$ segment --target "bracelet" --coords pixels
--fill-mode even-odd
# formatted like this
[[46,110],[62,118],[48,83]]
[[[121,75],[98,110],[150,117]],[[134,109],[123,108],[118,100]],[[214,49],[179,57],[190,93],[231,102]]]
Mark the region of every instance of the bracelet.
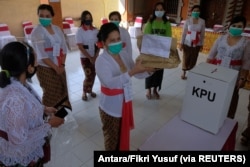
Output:
[[65,64],[60,64],[64,67],[65,67]]

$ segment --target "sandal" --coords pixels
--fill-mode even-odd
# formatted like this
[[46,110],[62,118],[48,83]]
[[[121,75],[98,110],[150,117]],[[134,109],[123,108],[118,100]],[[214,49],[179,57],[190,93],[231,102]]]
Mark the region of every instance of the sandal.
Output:
[[82,99],[83,101],[87,101],[88,99],[87,95],[85,93],[83,96],[82,94]]
[[184,80],[188,79],[187,78],[186,76],[182,75],[181,74],[181,79]]
[[154,92],[154,96],[156,99],[160,99],[160,94],[159,96],[158,92]]
[[91,92],[90,95],[92,98],[96,98],[97,95],[95,94],[97,93]]

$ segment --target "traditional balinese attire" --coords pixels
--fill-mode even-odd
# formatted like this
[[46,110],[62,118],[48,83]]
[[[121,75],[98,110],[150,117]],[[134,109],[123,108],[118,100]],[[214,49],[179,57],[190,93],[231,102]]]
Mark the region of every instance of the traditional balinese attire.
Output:
[[[167,22],[154,20],[151,24],[151,22],[147,22],[145,26],[144,32],[142,33],[147,34],[153,34],[162,36],[171,37],[172,35],[171,25],[170,22]],[[148,89],[152,88],[153,87],[157,88],[157,86],[160,91],[161,87],[161,86],[163,78],[164,71],[162,68],[161,70],[157,70],[152,76],[146,78],[145,81],[145,88]]]
[[192,17],[188,19],[187,19],[184,24],[182,34],[181,44],[183,45],[183,51],[182,70],[185,71],[190,70],[196,65],[198,56],[201,48],[201,46],[203,46],[205,34],[205,22],[203,19],[199,18],[198,19],[198,23],[196,24],[193,23],[193,19]]
[[[130,135],[130,131],[134,126],[133,120],[132,101],[131,95],[132,91],[131,78],[127,72],[132,69],[134,65],[133,61],[132,56],[128,56],[127,52],[123,49],[119,54],[123,62],[126,67],[126,69],[120,67],[117,63],[105,49],[102,54],[98,56],[95,66],[96,68],[96,72],[101,84],[101,91],[99,107],[100,109],[100,114],[103,125],[103,129],[105,144],[105,150],[129,150],[130,140],[129,142]],[[146,72],[144,73],[136,74],[135,77],[138,78],[144,78],[150,75]]]
[[[83,48],[88,52],[90,56],[94,57],[96,54],[97,49],[96,44],[97,40],[98,41],[97,37],[98,31],[96,28],[92,27],[89,29],[86,28],[88,27],[82,26],[80,27],[79,27],[76,33],[76,41],[78,45],[83,45]],[[90,61],[82,52],[80,52],[81,62],[83,70],[85,74],[85,78],[83,82],[83,92],[88,93],[92,93],[92,89],[94,84],[96,74],[95,70],[95,66]]]
[[43,90],[42,103],[47,106],[54,106],[61,102],[62,102],[61,106],[62,105],[71,110],[72,110],[68,95],[67,81],[66,76],[66,72],[60,75],[59,75],[50,67],[43,62],[43,60],[48,58],[55,64],[59,66],[63,63],[62,60],[65,55],[66,55],[67,51],[67,47],[64,35],[61,29],[55,25],[51,25],[54,32],[54,34],[50,34],[43,26],[37,25],[33,30],[31,36],[32,41],[32,45],[37,55],[37,60],[38,64],[37,71],[37,75],[40,85]]

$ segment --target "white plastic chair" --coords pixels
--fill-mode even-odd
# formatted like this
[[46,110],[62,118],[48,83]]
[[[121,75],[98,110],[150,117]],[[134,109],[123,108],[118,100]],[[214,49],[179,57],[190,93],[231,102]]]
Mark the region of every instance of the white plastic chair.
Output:
[[142,27],[142,23],[143,19],[144,18],[137,16],[135,19],[134,25],[133,26],[129,26],[128,31],[130,35],[130,37],[135,38],[136,38],[141,35],[142,35],[142,29],[141,31]]
[[63,31],[65,35],[66,40],[69,50],[72,50],[77,49],[76,41],[75,37],[75,33],[73,32],[72,31],[72,30],[69,23],[65,21],[63,23]]
[[32,45],[31,38],[31,33],[34,28],[34,25],[26,25],[24,28],[25,41],[30,45]]
[[73,19],[70,17],[66,17],[64,20],[64,22],[68,22],[70,26],[72,32],[75,33],[76,33],[77,29],[77,27],[75,27]]

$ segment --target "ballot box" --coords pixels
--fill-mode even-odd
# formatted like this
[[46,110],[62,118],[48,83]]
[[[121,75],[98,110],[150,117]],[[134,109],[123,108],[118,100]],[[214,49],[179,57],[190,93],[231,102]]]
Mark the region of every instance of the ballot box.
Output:
[[184,97],[183,102],[181,113],[181,119],[187,122],[214,134],[218,133],[219,130],[222,126],[227,115],[236,81],[238,75],[238,71],[224,67],[214,65],[203,62],[199,64],[188,73],[187,81],[186,90]]
[[238,123],[234,119],[226,118],[224,123],[222,127],[217,134],[213,134],[209,132],[188,123],[182,120],[181,119],[179,114],[177,114],[157,131],[155,132],[148,138],[145,141],[138,149],[140,151],[234,151],[235,149],[236,136],[236,132],[238,127]]

